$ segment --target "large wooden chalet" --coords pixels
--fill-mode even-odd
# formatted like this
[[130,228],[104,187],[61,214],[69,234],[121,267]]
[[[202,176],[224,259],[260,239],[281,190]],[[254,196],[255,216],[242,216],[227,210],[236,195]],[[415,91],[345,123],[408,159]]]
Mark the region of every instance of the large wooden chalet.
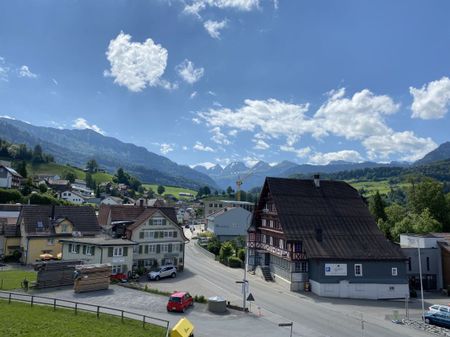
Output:
[[363,298],[402,298],[408,294],[408,287],[405,258],[397,246],[387,240],[378,228],[365,203],[356,190],[345,182],[321,180],[316,175],[314,180],[305,180],[278,178],[266,178],[248,233],[249,265],[267,279],[273,278],[293,291],[303,290],[306,282],[314,293],[322,296]]

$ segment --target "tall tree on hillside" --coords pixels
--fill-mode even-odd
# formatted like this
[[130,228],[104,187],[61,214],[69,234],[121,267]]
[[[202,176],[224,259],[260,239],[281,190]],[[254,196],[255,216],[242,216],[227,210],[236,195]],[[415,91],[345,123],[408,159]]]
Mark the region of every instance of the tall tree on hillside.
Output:
[[86,185],[88,188],[95,189],[96,185],[94,179],[92,178],[92,174],[90,172],[86,172],[85,181],[86,181]]
[[165,187],[161,185],[160,184],[157,188],[157,192],[160,196],[161,195],[165,192]]
[[443,228],[442,224],[440,222],[433,218],[429,210],[426,207],[420,214],[410,213],[399,222],[397,222],[391,230],[392,237],[395,241],[399,241],[400,234],[407,233],[412,233],[421,234],[433,232],[441,232]]
[[119,168],[115,176],[116,180],[117,183],[121,183],[124,184],[129,185],[129,177],[127,173],[122,169],[124,168]]
[[226,189],[226,193],[229,195],[227,196],[231,196],[234,192],[234,191],[231,186],[228,186],[227,191]]
[[71,183],[74,183],[76,179],[76,175],[72,172],[67,172],[63,177]]
[[372,214],[375,218],[377,223],[379,219],[386,220],[385,205],[385,204],[378,190],[375,195],[369,200],[369,209]]
[[92,159],[88,161],[86,165],[86,170],[87,168],[88,172],[93,173],[97,172],[98,168],[98,165],[95,159]]
[[34,148],[33,152],[33,156],[32,161],[35,163],[41,163],[44,161],[43,158],[43,153],[42,148],[38,143]]
[[17,167],[17,171],[23,178],[27,178],[27,172],[26,163],[24,160],[20,162]]

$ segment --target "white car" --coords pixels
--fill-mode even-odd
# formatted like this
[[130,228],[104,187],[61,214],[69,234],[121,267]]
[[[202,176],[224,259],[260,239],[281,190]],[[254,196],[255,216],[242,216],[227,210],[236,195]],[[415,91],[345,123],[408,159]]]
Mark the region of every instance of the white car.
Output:
[[429,311],[433,313],[439,312],[449,314],[450,312],[450,306],[440,305],[433,305],[429,307]]
[[147,274],[149,280],[158,280],[165,277],[170,277],[175,278],[177,273],[177,270],[175,266],[161,266],[158,270],[150,272]]

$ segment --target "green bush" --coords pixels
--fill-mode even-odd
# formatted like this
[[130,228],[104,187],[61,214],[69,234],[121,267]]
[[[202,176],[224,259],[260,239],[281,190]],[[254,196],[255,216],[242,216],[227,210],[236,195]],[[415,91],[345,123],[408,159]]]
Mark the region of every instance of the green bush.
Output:
[[237,256],[241,261],[245,261],[245,249],[239,249],[237,255]]
[[236,257],[233,256],[228,258],[228,266],[232,268],[241,268],[243,263],[242,260],[237,257]]
[[17,203],[21,203],[23,198],[22,193],[21,195],[20,191],[14,189],[8,190],[10,189],[0,189],[0,203],[8,203],[12,202]]
[[220,260],[226,263],[227,261],[228,263],[228,258],[234,255],[234,248],[231,242],[226,242],[222,244],[222,245],[219,252],[219,256]]

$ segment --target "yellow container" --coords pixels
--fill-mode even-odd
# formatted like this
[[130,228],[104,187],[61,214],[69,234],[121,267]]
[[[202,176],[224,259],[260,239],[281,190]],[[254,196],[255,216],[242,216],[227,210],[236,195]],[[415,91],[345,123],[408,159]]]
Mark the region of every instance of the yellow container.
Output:
[[194,328],[193,324],[186,318],[182,318],[172,329],[170,335],[170,337],[191,337],[193,336]]

